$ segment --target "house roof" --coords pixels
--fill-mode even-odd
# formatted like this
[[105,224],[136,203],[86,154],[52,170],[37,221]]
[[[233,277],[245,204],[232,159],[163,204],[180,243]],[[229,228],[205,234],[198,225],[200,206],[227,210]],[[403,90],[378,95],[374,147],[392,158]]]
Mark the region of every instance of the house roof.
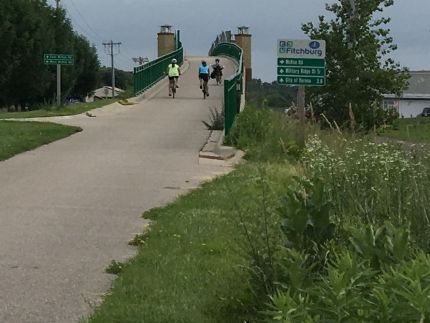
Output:
[[[103,98],[104,97],[112,97],[112,87],[110,86],[104,86],[104,87],[94,90],[94,96],[97,97]],[[120,89],[115,87],[115,96],[117,96],[121,93],[125,91],[121,89]]]
[[409,85],[408,89],[404,91],[404,94],[417,94],[426,95],[424,94],[430,95],[430,71],[411,71],[410,73],[411,77],[409,81]]
[[385,94],[383,98],[392,99],[405,99],[426,100],[430,100],[430,71],[409,71],[410,76],[408,88],[404,91],[400,97],[394,94]]

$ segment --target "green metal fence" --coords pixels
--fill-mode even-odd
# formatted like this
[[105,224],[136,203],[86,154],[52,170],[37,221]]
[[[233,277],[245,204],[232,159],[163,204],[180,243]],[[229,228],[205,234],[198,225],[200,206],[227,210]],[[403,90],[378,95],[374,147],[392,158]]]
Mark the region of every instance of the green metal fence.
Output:
[[180,48],[175,51],[168,54],[160,57],[142,66],[136,67],[134,69],[134,95],[138,95],[165,77],[165,73],[169,64],[174,57],[180,66],[183,62],[183,48],[180,42],[179,43]]
[[224,80],[224,108],[225,118],[224,125],[225,135],[228,135],[230,131],[236,116],[240,111],[241,102],[243,90],[243,72],[242,49],[234,43],[224,42],[213,45],[209,54],[212,56],[227,56],[233,59],[237,62],[238,66],[236,73],[229,78]]

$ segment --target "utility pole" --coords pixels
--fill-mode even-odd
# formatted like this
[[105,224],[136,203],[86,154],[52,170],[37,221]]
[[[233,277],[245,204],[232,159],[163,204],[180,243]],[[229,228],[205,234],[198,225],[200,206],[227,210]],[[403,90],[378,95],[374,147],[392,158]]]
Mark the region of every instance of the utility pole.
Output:
[[[61,65],[59,64],[56,65],[57,83],[57,105],[58,107],[61,106]],[[60,7],[60,0],[56,0],[56,4],[57,18]]]
[[[357,13],[356,6],[356,0],[348,0],[350,4],[351,8],[351,14],[350,27],[348,43],[349,49],[353,50],[354,51],[355,50],[356,38],[353,29],[356,18]],[[352,107],[352,102],[349,102],[348,108],[351,121],[351,130],[354,131],[355,125],[354,115]],[[352,80],[350,77],[348,81],[349,83],[351,90],[352,88]]]
[[[106,54],[111,56],[112,76],[112,98],[116,97],[115,96],[115,78],[114,59],[114,55],[115,55],[119,54],[121,42],[118,42],[114,43],[111,39],[111,41],[107,43],[103,43],[103,44],[105,47]],[[114,46],[117,46],[117,52],[114,51]]]
[[302,85],[298,86],[297,99],[297,105],[300,123],[299,129],[300,128],[298,135],[299,135],[298,142],[301,147],[304,147],[305,139],[305,86]]

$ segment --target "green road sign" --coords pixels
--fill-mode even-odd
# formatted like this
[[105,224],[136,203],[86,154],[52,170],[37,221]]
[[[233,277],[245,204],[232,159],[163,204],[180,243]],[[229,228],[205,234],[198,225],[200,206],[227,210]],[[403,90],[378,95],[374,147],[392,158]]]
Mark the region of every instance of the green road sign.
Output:
[[278,39],[278,46],[277,68],[278,84],[288,85],[309,86],[324,86],[326,82],[326,64],[325,60],[326,52],[326,44],[324,40],[306,40],[284,39]]
[[320,77],[316,77],[296,76],[278,76],[277,80],[279,84],[284,85],[294,85],[315,86],[324,86],[325,84],[325,78],[324,76]]
[[301,67],[278,67],[277,70],[277,74],[280,76],[319,76],[324,77],[325,75],[325,68],[321,68]]
[[303,59],[291,58],[282,58],[278,57],[277,61],[277,65],[280,66],[301,67],[325,67],[325,59],[312,59],[307,58]]
[[44,54],[44,64],[50,65],[54,65],[58,64],[63,65],[73,65],[74,63],[74,56],[69,54]]

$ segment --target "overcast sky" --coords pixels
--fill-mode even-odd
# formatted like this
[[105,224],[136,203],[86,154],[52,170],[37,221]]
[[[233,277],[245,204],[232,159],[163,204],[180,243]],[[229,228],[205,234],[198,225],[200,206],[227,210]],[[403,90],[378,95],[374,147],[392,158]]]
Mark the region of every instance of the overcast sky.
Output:
[[[108,41],[121,42],[121,53],[115,57],[117,67],[126,70],[131,70],[134,64],[130,58],[140,56],[154,59],[157,54],[157,33],[163,24],[173,25],[173,28],[181,30],[181,38],[187,55],[206,55],[212,42],[221,30],[231,30],[236,33],[237,26],[249,26],[252,36],[252,53],[253,77],[272,82],[275,78],[276,40],[280,38],[292,38],[297,39],[306,38],[301,29],[301,23],[317,20],[318,15],[326,14],[325,3],[334,3],[334,0],[159,0],[61,0],[62,6],[66,9],[76,31],[89,39],[97,48],[102,65],[110,65],[109,57],[105,53],[102,43]],[[430,0],[395,0],[395,5],[385,11],[385,15],[392,18],[390,28],[395,41],[399,47],[394,56],[401,64],[413,70],[422,69],[430,70]],[[50,4],[55,5],[55,0],[48,0]]]

